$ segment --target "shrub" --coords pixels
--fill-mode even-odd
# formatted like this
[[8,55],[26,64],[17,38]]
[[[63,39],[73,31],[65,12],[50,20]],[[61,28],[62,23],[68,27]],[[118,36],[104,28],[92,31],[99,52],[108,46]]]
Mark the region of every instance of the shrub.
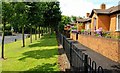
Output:
[[71,29],[76,30],[77,30],[77,26],[75,26]]
[[81,26],[83,26],[83,23],[78,24]]
[[86,31],[83,29],[82,28],[81,33],[84,33]]
[[118,39],[120,39],[120,36],[117,36]]
[[102,36],[102,28],[100,28],[95,31],[97,36]]
[[76,30],[72,30],[72,33],[78,33],[78,31]]
[[5,31],[5,36],[12,35],[12,32],[10,31]]

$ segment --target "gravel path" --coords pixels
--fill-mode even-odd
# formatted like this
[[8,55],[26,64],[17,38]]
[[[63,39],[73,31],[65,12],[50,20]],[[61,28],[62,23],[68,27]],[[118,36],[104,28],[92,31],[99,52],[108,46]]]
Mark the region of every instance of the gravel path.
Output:
[[59,44],[58,53],[59,51],[58,62],[60,70],[60,71],[65,72],[66,72],[67,69],[70,69],[70,64],[67,57],[65,52],[61,44],[60,46]]

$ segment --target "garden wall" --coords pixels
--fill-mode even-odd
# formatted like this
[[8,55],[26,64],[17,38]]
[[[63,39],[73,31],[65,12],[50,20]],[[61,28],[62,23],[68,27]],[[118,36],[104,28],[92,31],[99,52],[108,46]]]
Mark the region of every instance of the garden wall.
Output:
[[79,42],[89,48],[99,53],[108,58],[112,60],[120,63],[120,40],[118,40],[107,38],[93,36],[87,35],[78,34],[78,42]]
[[70,38],[76,41],[77,40],[76,37],[76,33],[70,33]]

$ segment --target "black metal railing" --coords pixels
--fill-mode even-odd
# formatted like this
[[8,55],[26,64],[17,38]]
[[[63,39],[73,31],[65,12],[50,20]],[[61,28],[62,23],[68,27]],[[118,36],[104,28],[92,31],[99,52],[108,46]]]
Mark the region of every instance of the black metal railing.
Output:
[[59,42],[63,47],[63,48],[65,51],[67,56],[70,63],[71,69],[71,71],[77,71],[87,73],[104,73],[104,71],[102,67],[101,66],[97,66],[96,62],[91,60],[91,59],[88,55],[83,52],[83,50],[74,45],[74,42],[73,42],[68,39],[63,35],[59,33],[57,37],[58,37]]

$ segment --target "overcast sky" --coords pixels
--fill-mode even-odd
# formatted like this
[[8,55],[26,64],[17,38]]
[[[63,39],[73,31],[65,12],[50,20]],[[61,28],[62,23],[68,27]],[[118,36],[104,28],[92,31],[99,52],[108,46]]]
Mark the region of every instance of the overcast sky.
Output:
[[109,8],[113,6],[117,6],[119,1],[120,1],[120,0],[59,0],[62,13],[62,15],[72,16],[70,15],[78,16],[82,16],[80,17],[86,16],[87,11],[88,12],[91,13],[92,9],[99,9],[101,4],[104,3],[105,3],[107,8]]

